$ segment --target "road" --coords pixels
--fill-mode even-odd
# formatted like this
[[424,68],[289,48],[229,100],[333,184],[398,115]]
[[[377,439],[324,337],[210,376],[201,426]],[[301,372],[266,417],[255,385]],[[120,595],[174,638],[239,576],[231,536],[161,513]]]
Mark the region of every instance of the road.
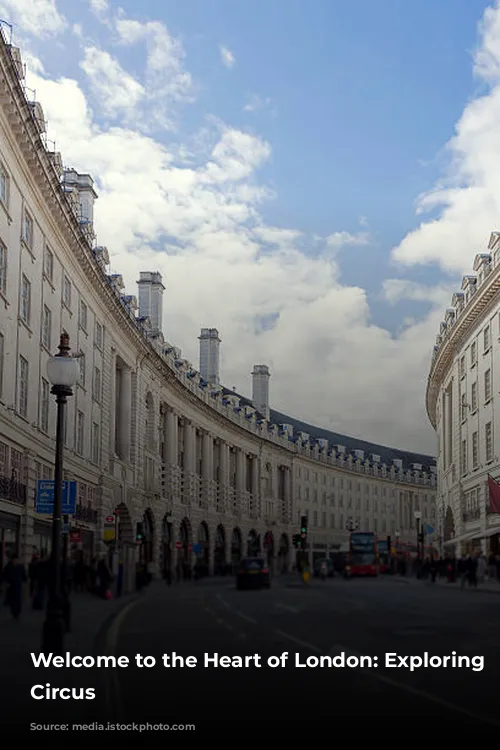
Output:
[[[107,688],[115,720],[144,721],[172,724],[210,721],[217,731],[232,721],[235,727],[251,726],[255,720],[299,729],[309,722],[326,726],[364,716],[393,721],[395,715],[421,720],[432,718],[434,729],[490,721],[500,727],[495,679],[500,657],[499,619],[500,595],[455,590],[418,582],[408,585],[394,579],[313,581],[309,586],[289,576],[276,579],[269,591],[237,591],[232,580],[224,579],[168,587],[160,582],[117,620],[109,636],[109,649],[134,661],[135,654],[155,656],[156,667],[105,670],[112,684]],[[387,651],[403,656],[452,654],[485,657],[483,672],[465,668],[385,668],[384,661]],[[297,653],[302,663],[309,657],[341,654],[378,656],[378,668],[299,668],[293,664]],[[203,667],[204,654],[234,656],[261,655],[262,666],[245,668]],[[163,667],[161,655],[174,653],[197,657],[197,667]],[[269,668],[268,657],[289,653],[285,667]]]

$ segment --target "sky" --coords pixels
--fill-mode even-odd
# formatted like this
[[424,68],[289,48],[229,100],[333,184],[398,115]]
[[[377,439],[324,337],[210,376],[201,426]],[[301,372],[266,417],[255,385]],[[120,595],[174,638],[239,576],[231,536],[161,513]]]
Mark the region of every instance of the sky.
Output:
[[500,5],[482,0],[356,0],[271,0],[265,4],[247,0],[170,0],[115,3],[110,0],[0,0],[0,17],[11,25],[13,43],[20,47],[27,66],[27,82],[45,111],[48,138],[56,143],[65,165],[93,175],[99,196],[94,210],[98,244],[108,246],[112,273],[122,273],[128,294],[135,294],[140,270],[159,270],[164,276],[164,336],[197,366],[200,327],[216,327],[221,334],[221,382],[250,397],[253,364],[267,364],[271,371],[271,403],[276,409],[318,426],[386,445],[433,454],[437,444],[425,410],[425,388],[438,325],[464,273],[470,272],[475,254],[484,251],[491,232],[500,228]]

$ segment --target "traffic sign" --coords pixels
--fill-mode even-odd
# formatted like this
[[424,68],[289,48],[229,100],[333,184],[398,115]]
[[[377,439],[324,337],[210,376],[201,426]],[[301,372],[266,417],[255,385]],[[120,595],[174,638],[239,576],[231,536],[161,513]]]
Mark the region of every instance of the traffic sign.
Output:
[[72,543],[80,543],[81,541],[81,531],[79,530],[72,530],[71,532],[70,530],[69,538]]
[[107,524],[114,524],[115,522],[115,516],[113,515],[108,515],[105,520]]
[[[43,514],[48,514],[52,515],[54,510],[54,480],[38,480],[37,487],[36,508],[36,512]],[[73,515],[76,513],[77,481],[64,481],[62,485],[62,515]]]
[[64,536],[65,535],[69,534],[70,530],[70,523],[62,523],[61,526],[61,532]]
[[194,543],[196,544],[192,545],[192,550],[196,553],[194,554],[199,554],[201,550],[201,545],[198,543]]
[[177,541],[175,545],[176,549],[178,549],[178,550],[182,548],[182,542],[178,541]]

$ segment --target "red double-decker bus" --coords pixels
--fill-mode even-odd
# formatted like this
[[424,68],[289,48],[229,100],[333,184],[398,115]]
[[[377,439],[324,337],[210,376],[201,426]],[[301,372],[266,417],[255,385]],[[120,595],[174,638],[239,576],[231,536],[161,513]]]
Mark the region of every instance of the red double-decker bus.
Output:
[[373,532],[363,532],[355,531],[350,534],[348,577],[363,576],[377,576],[379,567],[377,557],[377,546],[376,537]]

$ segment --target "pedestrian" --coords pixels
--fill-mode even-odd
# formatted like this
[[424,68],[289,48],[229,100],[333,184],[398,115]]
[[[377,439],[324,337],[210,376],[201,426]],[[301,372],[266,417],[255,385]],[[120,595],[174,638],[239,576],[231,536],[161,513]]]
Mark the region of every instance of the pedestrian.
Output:
[[7,586],[4,604],[9,607],[12,615],[15,620],[19,619],[22,609],[23,589],[23,585],[27,580],[26,569],[15,554],[4,568],[3,575],[3,579]]

